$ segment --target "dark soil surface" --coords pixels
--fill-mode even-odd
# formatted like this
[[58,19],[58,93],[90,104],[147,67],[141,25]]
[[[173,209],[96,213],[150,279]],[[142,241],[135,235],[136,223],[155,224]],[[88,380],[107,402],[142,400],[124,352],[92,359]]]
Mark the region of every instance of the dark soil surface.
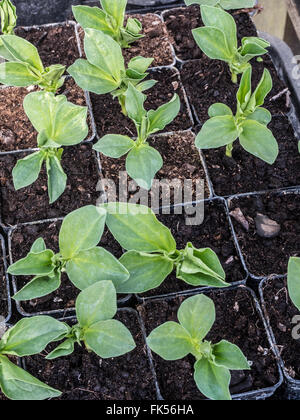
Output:
[[[194,135],[190,132],[179,132],[169,136],[154,137],[149,140],[149,144],[157,150],[161,155],[164,162],[164,166],[157,174],[155,178],[160,181],[165,180],[180,180],[183,192],[184,186],[184,182],[188,179],[192,180],[193,190],[191,196],[184,199],[184,193],[179,199],[179,203],[185,202],[198,201],[204,197],[197,183],[199,179],[204,180],[205,185],[205,198],[209,197],[209,190],[206,181],[205,173],[200,160],[199,153],[194,144]],[[128,185],[128,193],[126,197],[135,197],[137,192],[142,192],[147,198],[147,205],[154,208],[163,206],[167,197],[160,188],[159,202],[155,203],[153,195],[156,191],[155,182],[149,194],[146,190],[142,190],[127,174],[125,164],[126,158],[114,159],[100,155],[103,178],[113,180],[117,188],[117,198],[113,197],[109,195],[109,190],[107,190],[109,201],[125,201],[120,194],[120,186],[127,189],[127,182],[132,184],[132,188]],[[174,195],[174,189],[172,189],[170,202],[173,204],[178,204],[178,199]],[[124,172],[121,177],[120,172]]]
[[[251,371],[238,371],[232,372],[232,379],[230,388],[231,394],[237,394],[273,386],[279,381],[277,365],[269,344],[263,324],[257,313],[252,297],[245,288],[241,288],[228,291],[221,291],[206,294],[215,301],[217,318],[213,327],[206,339],[216,344],[223,339],[230,341],[241,348],[249,362],[253,362]],[[203,399],[203,395],[199,391],[195,384],[193,377],[193,367],[196,359],[190,355],[181,360],[169,362],[154,354],[155,367],[162,395],[167,400],[188,400]],[[168,321],[178,322],[177,311],[184,298],[176,298],[168,301],[157,301],[147,303],[139,308],[146,327],[147,335],[158,326]]]
[[[296,194],[267,194],[263,195],[251,196],[232,200],[230,203],[230,210],[240,209],[249,224],[249,228],[248,232],[239,222],[232,218],[240,246],[250,273],[256,276],[269,276],[275,274],[282,275],[286,274],[287,270],[288,261],[291,256],[300,256],[300,196]],[[280,234],[273,238],[263,238],[258,235],[256,227],[255,220],[257,213],[261,213],[279,224],[281,228]]]
[[[176,119],[162,131],[167,132],[190,129],[193,124],[190,118],[180,78],[176,69],[158,69],[150,71],[149,77],[159,82],[151,89],[145,92],[147,99],[145,103],[146,110],[156,109],[160,106],[170,101],[176,92],[180,96],[181,102],[181,109],[179,114]],[[122,114],[118,100],[112,98],[111,94],[101,95],[91,94],[91,98],[98,136],[101,137],[107,134],[119,134],[128,135],[135,138],[137,134],[133,122]]]
[[[181,72],[182,81],[194,110],[200,123],[202,124],[209,119],[208,113],[209,107],[215,103],[221,102],[229,106],[235,114],[237,102],[236,95],[239,85],[232,82],[228,65],[222,61],[212,60],[205,56],[200,60],[191,61],[183,65]],[[286,89],[286,85],[280,79],[270,57],[266,54],[261,63],[254,60],[251,63],[253,68],[252,77],[252,90],[254,91],[258,84],[262,76],[265,67],[270,71],[273,82],[273,89],[267,97],[264,106],[272,113],[273,117],[276,115],[285,115],[290,107],[289,97],[284,93],[276,99],[272,99]]]
[[40,27],[29,29],[18,27],[15,34],[23,38],[24,38],[34,45],[35,45],[39,52],[42,61],[45,67],[55,64],[60,64],[70,66],[79,56],[79,52],[75,32],[75,28],[73,24],[65,23],[67,24],[59,24],[58,26],[50,27]]
[[96,203],[98,196],[96,189],[99,178],[98,166],[95,153],[90,144],[84,144],[73,147],[66,147],[62,159],[62,165],[64,170],[68,177],[66,190],[58,200],[50,206],[49,201],[45,165],[43,165],[42,171],[37,181],[29,187],[16,191],[13,186],[12,171],[18,160],[23,158],[27,155],[23,153],[10,155],[0,156],[0,176],[1,198],[2,222],[9,225],[32,221],[36,221],[50,218],[61,217],[82,206]]
[[[204,222],[198,226],[186,226],[186,214],[180,215],[159,215],[158,219],[170,229],[176,241],[178,250],[184,249],[188,242],[192,242],[196,248],[204,248],[209,247],[217,254],[222,264],[226,274],[226,281],[230,283],[242,281],[246,278],[246,276],[236,250],[223,204],[217,201],[205,202],[204,213]],[[181,280],[176,279],[175,270],[162,284],[159,288],[148,292],[142,295],[143,297],[156,296],[171,293],[184,291],[193,289],[193,286],[187,284]],[[200,213],[201,206],[197,209]],[[195,217],[194,213],[191,217]]]
[[0,238],[0,318],[2,317],[6,318],[8,314],[7,293],[7,287],[5,274],[4,265],[4,258],[2,244],[1,239],[1,235]]
[[[14,230],[12,234],[11,244],[13,263],[25,257],[29,251],[34,241],[40,237],[44,238],[47,247],[56,253],[59,252],[58,242],[59,238],[59,232],[61,225],[61,221],[56,222],[37,224],[22,226]],[[62,278],[62,284],[60,288],[52,294],[45,297],[26,302],[21,303],[22,308],[28,313],[44,312],[54,310],[64,310],[70,308],[74,308],[75,304],[75,300],[78,295],[79,291],[69,280],[65,273]],[[103,247],[118,258],[122,256],[122,250],[119,245],[112,236],[109,231],[105,230],[99,246]],[[21,276],[16,278],[19,290],[33,278]]]
[[[0,128],[0,152],[19,150],[23,150],[37,147],[37,134],[26,114],[23,108],[23,102],[25,97],[31,92],[37,90],[31,87],[27,88],[19,88],[11,87],[4,89],[0,89],[0,111],[1,115]],[[68,78],[62,88],[60,89],[59,94],[64,94],[70,102],[80,106],[87,106],[84,92],[78,87],[76,85],[73,79]],[[88,117],[89,129],[88,137],[92,137],[92,130],[90,116]]]
[[75,351],[73,355],[52,361],[48,361],[40,356],[35,356],[26,358],[26,364],[29,372],[47,384],[64,392],[60,400],[156,400],[154,382],[150,369],[143,336],[136,315],[133,313],[121,311],[117,314],[116,318],[127,326],[131,332],[136,342],[137,346],[135,350],[123,356],[112,359],[102,359],[92,353],[90,353],[76,345]]
[[[151,66],[155,67],[172,65],[174,61],[173,53],[165,24],[161,20],[159,17],[153,14],[148,14],[142,15],[139,14],[130,16],[133,18],[137,18],[142,23],[143,27],[142,33],[146,36],[145,37],[132,44],[129,48],[124,49],[123,52],[126,63],[127,63],[133,58],[137,56],[142,56],[146,58],[154,58],[153,62]],[[81,46],[84,57],[84,46],[83,42],[84,36],[84,31],[81,27],[79,30],[79,34],[81,41]]]
[[287,374],[295,380],[300,380],[299,349],[300,351],[300,340],[293,339],[293,330],[299,334],[299,326],[297,330],[296,324],[299,324],[299,320],[293,324],[293,318],[300,315],[300,314],[289,298],[286,280],[271,279],[271,280],[265,282],[264,285],[263,291],[266,308],[275,337],[278,346],[281,353],[281,356],[284,362]]
[[300,175],[299,171],[294,169],[300,167],[300,156],[298,150],[298,140],[295,138],[294,131],[288,119],[284,117],[279,117],[273,119],[269,126],[279,144],[279,154],[275,163],[270,165],[248,153],[241,146],[238,140],[234,143],[233,158],[226,157],[226,147],[217,149],[203,150],[210,177],[216,194],[222,196],[226,196],[241,193],[270,190],[295,186],[300,185]]
[[[190,31],[204,25],[201,18],[199,6],[190,6],[190,7],[171,10],[165,13],[164,18],[170,37],[173,41],[176,54],[178,58],[182,60],[197,59],[202,57],[203,53],[197,45]],[[246,36],[257,36],[256,30],[248,14],[244,13],[237,13],[236,10],[233,14],[236,21],[238,30],[238,36],[239,40]]]

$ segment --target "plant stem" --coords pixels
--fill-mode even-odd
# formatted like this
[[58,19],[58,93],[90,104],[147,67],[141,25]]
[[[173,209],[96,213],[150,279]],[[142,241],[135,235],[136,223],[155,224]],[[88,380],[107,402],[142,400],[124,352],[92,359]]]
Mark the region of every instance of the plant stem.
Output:
[[235,84],[237,84],[238,80],[237,74],[236,73],[232,73],[232,82]]
[[125,101],[126,99],[124,95],[122,95],[119,97],[119,101],[122,111],[122,113],[126,116],[128,115],[127,112],[125,104]]
[[231,143],[227,145],[226,148],[226,156],[230,158],[232,158],[233,143]]

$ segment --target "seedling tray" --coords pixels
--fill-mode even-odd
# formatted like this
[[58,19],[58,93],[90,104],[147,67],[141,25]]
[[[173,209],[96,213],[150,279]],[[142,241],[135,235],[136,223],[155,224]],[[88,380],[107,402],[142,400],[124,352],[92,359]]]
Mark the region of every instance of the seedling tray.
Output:
[[10,290],[10,286],[8,276],[6,272],[7,269],[6,250],[5,242],[3,237],[0,233],[0,284],[1,282],[0,289],[0,323],[2,322],[7,323],[11,316],[11,305]]

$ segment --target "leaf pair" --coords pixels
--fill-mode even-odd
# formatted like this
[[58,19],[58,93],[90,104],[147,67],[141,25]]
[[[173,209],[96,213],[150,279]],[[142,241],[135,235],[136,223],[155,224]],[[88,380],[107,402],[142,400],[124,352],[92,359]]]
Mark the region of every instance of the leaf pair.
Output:
[[[1,28],[1,32],[6,35],[13,34],[17,23],[17,19],[16,8],[10,0],[1,0],[0,3],[0,10]],[[1,46],[0,49],[1,51]]]
[[251,8],[255,6],[255,0],[185,0],[185,5],[189,6],[193,4],[197,4],[201,6],[205,5],[206,6],[217,6],[223,8],[221,9],[229,10],[234,9]]
[[180,97],[176,94],[171,101],[161,106],[156,110],[151,110],[147,112],[144,107],[145,95],[138,90],[130,83],[126,95],[125,106],[128,116],[135,124],[138,136],[136,141],[127,136],[110,134],[103,137],[93,148],[108,157],[119,158],[127,154],[126,163],[126,169],[128,173],[136,182],[139,186],[148,190],[151,188],[155,175],[163,167],[163,161],[160,153],[148,144],[147,140],[150,135],[163,129],[175,119],[180,110]]
[[150,58],[136,57],[129,62],[127,70],[125,64],[121,48],[117,42],[113,40],[110,36],[98,30],[92,29],[86,29],[85,34],[84,47],[87,60],[79,59],[71,66],[68,69],[69,74],[74,78],[78,86],[85,90],[98,94],[104,94],[111,93],[114,97],[118,97],[123,112],[126,116],[125,101],[125,96],[129,83],[133,84],[140,92],[147,90],[154,86],[157,82],[152,80],[144,81],[148,74],[146,71],[154,59]]
[[65,336],[69,333],[70,329],[67,325],[47,316],[39,316],[31,318],[27,318],[20,321],[13,327],[6,332],[0,341],[0,387],[2,391],[9,399],[16,400],[43,400],[49,398],[59,397],[61,393],[43,383],[10,361],[7,356],[14,356],[23,357],[37,354],[43,351],[49,343],[61,340]]
[[196,249],[189,243],[185,250],[180,251],[176,250],[176,242],[170,230],[157,220],[156,216],[148,207],[124,203],[109,203],[102,206],[107,212],[107,226],[115,238],[127,252],[120,258],[120,262],[128,271],[130,275],[128,280],[117,286],[117,293],[142,293],[159,287],[172,271],[176,268],[178,278],[194,286],[207,285],[215,287],[226,287],[225,274],[216,254],[211,249]]
[[243,38],[241,47],[238,48],[237,33],[237,27],[234,19],[230,14],[219,8],[208,6],[201,6],[201,15],[205,26],[193,30],[193,35],[197,44],[200,48],[209,58],[224,61],[229,64],[233,82],[237,84],[237,75],[244,72],[250,65],[249,61],[253,58],[261,56],[267,53],[267,49],[270,45],[268,42],[260,38],[252,37]]
[[120,356],[132,351],[135,347],[135,343],[129,330],[119,321],[112,319],[117,314],[117,296],[115,288],[111,281],[102,281],[91,286],[80,293],[76,301],[76,312],[78,323],[72,328],[65,341],[49,354],[46,359],[50,360],[69,355],[73,353],[75,343],[81,344],[83,341],[88,350],[91,350],[102,358],[111,358]]
[[300,258],[295,257],[291,257],[289,261],[288,270],[288,288],[290,297],[293,303],[300,312]]
[[251,78],[252,70],[250,66],[243,74],[237,96],[237,113],[235,117],[230,108],[221,103],[217,103],[211,106],[209,110],[209,116],[212,118],[204,124],[196,139],[196,146],[201,149],[205,149],[218,148],[223,146],[227,146],[227,155],[231,158],[233,145],[235,140],[239,139],[241,146],[248,152],[269,164],[273,164],[277,158],[279,151],[277,142],[272,133],[267,127],[271,120],[271,115],[269,111],[262,107],[266,97],[272,88],[272,80],[269,71],[265,69],[262,78],[255,91],[252,94],[251,83]]
[[76,20],[81,25],[83,29],[95,29],[101,31],[114,39],[123,48],[127,48],[132,43],[143,37],[141,33],[142,27],[141,23],[137,19],[129,17],[125,28],[124,25],[125,15],[127,0],[100,0],[102,8],[85,6],[73,6],[72,9]]
[[36,240],[27,256],[9,267],[8,273],[17,276],[36,276],[27,285],[14,296],[14,300],[21,301],[35,299],[49,294],[58,289],[61,283],[61,276],[62,272],[66,272],[70,280],[78,289],[83,290],[97,282],[110,279],[116,286],[126,281],[129,277],[129,273],[115,257],[103,248],[97,246],[101,239],[104,230],[106,217],[106,211],[102,208],[98,208],[94,206],[86,206],[75,211],[66,216],[62,224],[59,235],[59,243],[60,253],[55,255],[53,251],[46,248],[45,241],[41,238]]
[[223,340],[217,344],[213,345],[209,342],[204,340],[215,322],[216,317],[215,308],[213,301],[204,295],[198,295],[187,299],[182,303],[178,311],[178,317],[179,323],[173,322],[167,322],[152,331],[147,340],[149,347],[162,358],[169,361],[181,359],[191,354],[196,358],[196,362],[194,366],[194,379],[200,392],[208,398],[214,400],[230,400],[231,398],[229,387],[231,377],[230,370],[250,370],[249,365],[241,350],[235,345],[227,341]]
[[3,46],[0,46],[0,54],[7,62],[0,64],[0,83],[11,86],[21,87],[25,87],[33,85],[39,86],[40,88],[50,92],[55,92],[64,84],[64,77],[62,77],[65,71],[65,66],[58,64],[45,68],[44,67],[37,49],[31,43],[20,37],[13,35],[2,35],[0,38],[0,42]]
[[41,91],[32,93],[25,97],[23,106],[27,115],[34,127],[38,132],[38,143],[39,151],[27,156],[23,159],[19,160],[13,170],[13,177],[14,185],[16,190],[29,186],[37,180],[39,176],[43,162],[45,162],[47,171],[48,181],[48,191],[50,204],[56,201],[65,190],[67,178],[60,163],[63,151],[62,146],[67,146],[76,145],[86,138],[88,133],[87,116],[87,107],[78,106],[68,102],[64,95],[56,96],[53,93]]

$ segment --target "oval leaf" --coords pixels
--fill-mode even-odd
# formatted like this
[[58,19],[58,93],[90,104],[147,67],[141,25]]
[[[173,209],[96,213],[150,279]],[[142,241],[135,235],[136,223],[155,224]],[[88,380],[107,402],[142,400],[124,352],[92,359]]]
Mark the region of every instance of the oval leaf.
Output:
[[199,134],[197,135],[195,145],[200,149],[210,149],[217,148],[233,143],[238,137],[238,133],[233,116],[227,116],[222,116],[214,117],[207,121],[203,126]]
[[225,368],[217,366],[208,361],[209,360],[204,358],[196,362],[194,369],[195,369],[194,378],[198,388],[203,395],[212,400],[231,400],[229,388],[231,377],[229,370]]
[[124,155],[128,153],[135,145],[135,143],[132,139],[127,136],[120,135],[108,134],[102,138],[94,145],[93,149],[109,157],[114,158],[119,158]]

